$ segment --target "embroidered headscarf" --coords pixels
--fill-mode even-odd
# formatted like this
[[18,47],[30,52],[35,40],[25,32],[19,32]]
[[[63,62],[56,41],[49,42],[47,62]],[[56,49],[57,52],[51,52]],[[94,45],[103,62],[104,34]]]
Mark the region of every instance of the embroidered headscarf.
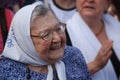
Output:
[[[17,12],[14,17],[12,21],[10,29],[7,40],[5,46],[4,50],[2,54],[4,56],[13,60],[28,64],[35,65],[33,66],[38,66],[47,65],[47,62],[43,61],[39,56],[35,48],[31,38],[30,35],[30,22],[32,13],[35,7],[39,5],[42,5],[42,2],[37,2],[35,3],[34,3],[30,5],[24,7]],[[61,61],[59,61],[55,63],[56,71],[57,69],[58,76],[60,80],[66,80],[65,70],[65,66],[63,62]],[[47,80],[53,80],[53,70],[51,66],[52,65],[48,65],[48,73]]]

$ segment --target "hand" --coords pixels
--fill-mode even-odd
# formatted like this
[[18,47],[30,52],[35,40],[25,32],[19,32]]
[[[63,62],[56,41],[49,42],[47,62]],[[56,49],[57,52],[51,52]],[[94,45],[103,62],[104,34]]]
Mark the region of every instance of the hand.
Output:
[[102,46],[100,50],[97,55],[93,61],[87,64],[89,70],[91,75],[93,75],[93,74],[101,69],[106,65],[112,54],[112,53],[111,49],[113,45],[113,41],[109,40],[107,40]]

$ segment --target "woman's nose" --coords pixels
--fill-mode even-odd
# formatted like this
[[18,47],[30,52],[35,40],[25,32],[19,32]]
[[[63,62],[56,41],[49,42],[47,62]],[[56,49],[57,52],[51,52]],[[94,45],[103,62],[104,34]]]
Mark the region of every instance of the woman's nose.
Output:
[[60,35],[55,31],[53,33],[53,41],[61,41]]

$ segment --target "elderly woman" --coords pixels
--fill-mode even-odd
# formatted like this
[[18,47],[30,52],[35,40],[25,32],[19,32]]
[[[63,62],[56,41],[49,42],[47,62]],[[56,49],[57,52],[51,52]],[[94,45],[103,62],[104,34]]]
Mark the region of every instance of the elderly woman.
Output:
[[118,80],[118,78],[120,75],[120,35],[119,37],[120,31],[120,23],[113,17],[107,13],[107,10],[109,6],[111,1],[109,0],[76,0],[76,4],[78,12],[67,22],[67,29],[69,36],[71,40],[72,45],[79,48],[83,54],[86,60],[90,72],[93,80]]
[[3,53],[3,59],[0,63],[0,80],[27,80],[31,79],[32,80],[91,80],[85,61],[80,51],[76,48],[67,46],[65,48],[66,41],[65,32],[65,25],[57,20],[56,18],[50,10],[43,6],[41,2],[37,2],[35,3],[27,6],[18,11],[13,19],[8,37],[6,43]]

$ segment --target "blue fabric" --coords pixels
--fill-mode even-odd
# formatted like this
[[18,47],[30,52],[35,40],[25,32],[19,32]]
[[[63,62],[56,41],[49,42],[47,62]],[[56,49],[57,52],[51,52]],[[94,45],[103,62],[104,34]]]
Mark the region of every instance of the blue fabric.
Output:
[[[68,46],[66,46],[65,51],[64,57],[62,59],[65,64],[66,68],[66,72],[67,80],[91,80],[86,64],[83,56],[80,51],[76,48]],[[0,63],[0,80],[28,80],[26,79],[27,73],[26,74],[27,69],[26,64],[21,63],[7,58],[3,58],[3,59]],[[31,70],[30,69],[30,73],[31,79],[29,80],[46,80],[47,74],[35,72]],[[56,78],[58,77],[54,76],[54,80],[58,79]],[[54,72],[55,74],[55,71]]]

